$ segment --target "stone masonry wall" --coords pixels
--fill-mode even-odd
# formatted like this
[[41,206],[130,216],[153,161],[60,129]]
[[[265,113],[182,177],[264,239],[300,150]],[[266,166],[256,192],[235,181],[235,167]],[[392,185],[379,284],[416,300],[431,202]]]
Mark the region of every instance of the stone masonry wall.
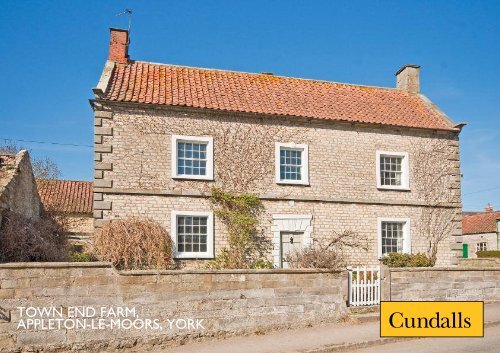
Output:
[[92,214],[60,214],[59,217],[61,217],[63,225],[69,240],[71,244],[76,245],[83,246],[85,250],[91,245],[93,237],[94,229],[93,221],[94,221]]
[[500,267],[494,268],[414,268],[410,269],[400,268],[388,268],[384,266],[382,272],[382,281],[381,285],[382,291],[382,300],[401,301],[454,301],[468,300],[491,301],[500,301]]
[[496,267],[500,268],[500,258],[470,258],[466,259],[460,259],[458,264],[460,267],[464,267],[468,268],[472,267],[479,268],[483,268]]
[[[263,332],[279,328],[301,326],[336,320],[346,313],[347,276],[345,272],[337,272],[313,270],[253,270],[211,271],[150,271],[118,272],[105,263],[18,263],[14,264],[0,264],[0,352],[28,350],[30,346],[44,346],[44,352],[58,349],[91,352],[98,352],[143,345],[150,348],[154,345],[171,345],[174,341],[246,333]],[[70,307],[83,306],[114,308],[121,307],[135,308],[138,319],[158,319],[164,330],[150,329],[53,329],[49,330],[18,328],[22,319],[27,319],[26,314],[22,317],[18,307],[63,307],[66,316]],[[169,328],[168,319],[203,319],[202,326],[195,329]],[[43,318],[38,314],[33,318]]]
[[[95,224],[98,228],[112,219],[133,214],[156,219],[170,230],[170,210],[190,210],[209,211],[209,206],[206,198],[211,186],[223,184],[218,171],[230,168],[236,173],[245,173],[246,156],[235,150],[237,167],[225,165],[218,157],[220,131],[235,131],[240,128],[262,134],[271,128],[278,133],[262,153],[268,153],[268,175],[257,181],[249,191],[257,193],[265,202],[268,216],[263,218],[263,228],[270,229],[273,213],[308,214],[313,218],[313,239],[320,240],[335,231],[355,230],[366,234],[370,240],[370,251],[350,254],[353,262],[376,263],[377,217],[409,217],[411,221],[412,248],[416,251],[424,251],[427,243],[422,237],[421,216],[424,209],[446,209],[454,214],[453,225],[445,241],[441,243],[438,264],[443,265],[453,264],[461,249],[461,211],[459,151],[458,136],[454,133],[442,133],[418,130],[357,126],[348,124],[253,116],[224,113],[201,113],[193,110],[143,109],[112,105],[95,111],[95,130],[94,212]],[[214,136],[215,182],[173,179],[171,173],[171,136],[175,135]],[[274,179],[274,142],[289,142],[309,144],[309,185],[277,185]],[[453,165],[444,187],[434,195],[441,206],[436,208],[426,200],[425,189],[414,180],[420,166],[413,162],[420,151],[437,141],[447,146],[444,155],[430,153],[429,157]],[[376,150],[408,152],[410,164],[410,191],[378,190],[376,182]],[[224,242],[225,229],[216,220],[215,233],[216,252]]]
[[[349,265],[375,265],[379,263],[377,252],[377,217],[406,217],[411,218],[411,232],[412,252],[425,252],[428,245],[427,240],[419,235],[421,207],[377,205],[325,203],[291,201],[264,201],[265,212],[262,218],[260,226],[265,234],[271,234],[272,214],[288,214],[313,215],[311,222],[313,228],[312,237],[314,241],[326,240],[335,232],[341,232],[346,229],[352,230],[368,240],[368,252],[361,249],[353,249],[345,252],[345,256]],[[113,210],[103,211],[103,215],[106,219],[125,218],[133,216],[146,216],[165,226],[170,234],[171,216],[171,210],[184,211],[210,211],[210,204],[207,199],[201,198],[135,195],[105,195],[105,199],[113,204]],[[215,253],[226,245],[227,233],[223,224],[216,217],[215,222]],[[445,241],[439,246],[438,265],[442,266],[452,263],[455,255],[450,251],[450,243]],[[268,259],[272,260],[270,250]]]
[[25,217],[31,220],[38,220],[42,207],[38,191],[33,174],[29,153],[25,149],[14,155],[1,156],[2,162],[0,168],[0,222],[2,211],[9,210]]
[[[441,201],[460,203],[459,170],[458,139],[454,133],[442,134],[412,130],[354,126],[330,122],[304,121],[281,118],[253,118],[236,115],[221,115],[163,110],[121,109],[113,107],[113,112],[97,111],[95,133],[97,142],[95,149],[97,161],[96,170],[103,170],[104,180],[93,187],[105,187],[111,183],[113,188],[122,189],[175,191],[200,190],[208,182],[173,179],[171,173],[171,135],[212,136],[228,128],[249,127],[263,136],[269,128],[275,128],[278,134],[269,149],[262,152],[267,154],[268,167],[274,171],[274,142],[289,142],[309,144],[309,162],[310,186],[290,185],[276,185],[273,171],[263,178],[250,192],[275,195],[281,197],[288,195],[313,198],[334,197],[341,199],[386,201],[390,203],[423,203],[422,190],[415,183],[415,170],[420,166],[411,162],[415,153],[436,140],[444,141],[449,147],[446,158],[454,161],[455,169],[443,194],[448,194],[448,188],[453,188],[453,199]],[[410,161],[410,192],[376,189],[376,150],[403,152],[408,152]],[[216,183],[218,169],[229,168],[217,156],[218,146],[214,146]],[[244,173],[246,156],[241,155],[239,159],[241,166],[239,172]],[[249,139],[248,144],[255,143]]]
[[92,235],[94,229],[93,224],[93,217],[90,215],[71,214],[67,215],[62,215],[65,219],[65,230],[73,234]]

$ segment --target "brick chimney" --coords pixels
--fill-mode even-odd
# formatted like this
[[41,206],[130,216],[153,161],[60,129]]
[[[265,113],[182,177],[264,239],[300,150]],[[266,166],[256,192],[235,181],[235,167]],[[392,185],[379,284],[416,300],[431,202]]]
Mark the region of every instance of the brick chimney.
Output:
[[493,208],[490,203],[488,203],[485,208],[485,210],[484,208],[485,212],[493,212]]
[[419,93],[420,91],[419,75],[420,65],[405,65],[395,73],[396,78],[396,88],[403,91],[410,93]]
[[109,56],[108,60],[117,62],[122,63],[128,63],[129,58],[128,54],[129,40],[129,35],[128,30],[114,28],[110,28],[110,47]]

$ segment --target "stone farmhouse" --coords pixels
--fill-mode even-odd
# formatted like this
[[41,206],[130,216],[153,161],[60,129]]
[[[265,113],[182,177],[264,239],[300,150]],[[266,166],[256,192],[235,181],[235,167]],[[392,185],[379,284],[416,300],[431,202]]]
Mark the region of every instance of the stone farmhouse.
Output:
[[488,205],[483,212],[464,213],[462,221],[463,233],[463,238],[464,252],[471,258],[476,258],[476,251],[483,251],[500,250],[500,211],[494,211],[492,206]]
[[109,56],[90,102],[94,112],[94,224],[96,228],[114,219],[137,216],[153,218],[167,228],[175,244],[175,257],[188,266],[193,260],[211,260],[226,243],[226,230],[214,214],[209,201],[211,187],[218,186],[233,192],[253,192],[263,200],[266,212],[261,221],[263,233],[269,241],[268,257],[276,267],[287,267],[286,255],[289,251],[314,244],[323,244],[337,234],[350,230],[359,239],[365,239],[367,250],[358,247],[341,249],[351,264],[377,265],[381,257],[390,252],[412,253],[437,251],[437,265],[455,264],[462,251],[459,136],[463,124],[455,124],[428,99],[420,93],[419,65],[404,65],[396,74],[396,87],[378,87],[276,76],[270,73],[249,73],[161,64],[133,60],[128,57],[129,32],[112,28]]

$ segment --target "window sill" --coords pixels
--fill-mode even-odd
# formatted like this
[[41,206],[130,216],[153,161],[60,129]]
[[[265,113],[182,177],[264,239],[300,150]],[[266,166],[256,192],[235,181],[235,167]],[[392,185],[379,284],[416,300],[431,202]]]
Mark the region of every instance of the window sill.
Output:
[[377,186],[377,189],[381,191],[402,191],[407,192],[411,191],[411,189],[406,187],[402,187],[388,186]]
[[212,254],[196,253],[188,253],[186,254],[178,254],[174,255],[174,259],[177,260],[194,260],[198,259],[203,260],[209,260],[214,259],[214,256]]
[[182,180],[195,180],[210,181],[214,181],[214,178],[210,176],[205,176],[187,175],[186,176],[180,175],[176,175],[171,177],[173,178],[171,179]]
[[276,181],[276,184],[281,185],[293,185],[310,186],[310,185],[308,181],[283,181],[279,180],[281,181]]

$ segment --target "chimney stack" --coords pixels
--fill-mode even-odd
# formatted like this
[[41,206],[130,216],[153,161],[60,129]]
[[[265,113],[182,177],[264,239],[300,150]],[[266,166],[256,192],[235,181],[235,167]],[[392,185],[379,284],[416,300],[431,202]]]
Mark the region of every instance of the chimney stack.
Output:
[[485,212],[493,212],[493,208],[489,202],[485,208]]
[[405,65],[396,72],[396,88],[403,91],[410,93],[419,93],[420,91],[419,75],[420,65]]
[[108,60],[117,62],[122,63],[128,63],[129,58],[128,54],[129,40],[129,35],[128,30],[114,28],[110,28],[110,48]]

